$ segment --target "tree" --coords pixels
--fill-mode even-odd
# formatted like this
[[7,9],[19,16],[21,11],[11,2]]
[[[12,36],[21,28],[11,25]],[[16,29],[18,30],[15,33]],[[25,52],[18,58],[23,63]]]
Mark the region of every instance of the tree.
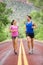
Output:
[[33,3],[36,7],[43,9],[43,0],[27,0]]
[[30,15],[31,15],[33,20],[34,20],[38,27],[37,28],[35,31],[35,38],[41,40],[43,40],[43,30],[42,32],[43,28],[43,0],[28,0],[33,3],[35,7],[36,5],[36,7],[40,9],[36,11],[35,9],[35,11],[33,10]]
[[6,26],[9,22],[8,16],[9,18],[9,16],[12,12],[11,8],[9,9],[6,8],[6,4],[2,2],[0,2],[0,31],[2,31],[3,26]]
[[6,39],[7,39],[7,32],[5,32],[5,29],[8,23],[10,22],[9,17],[10,16],[12,12],[11,8],[8,9],[6,8],[6,4],[2,2],[0,2],[0,41],[2,41]]

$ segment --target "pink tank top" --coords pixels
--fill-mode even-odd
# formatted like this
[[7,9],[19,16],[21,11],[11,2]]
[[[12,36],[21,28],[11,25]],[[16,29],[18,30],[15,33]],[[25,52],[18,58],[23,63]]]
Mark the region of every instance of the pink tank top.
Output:
[[11,32],[11,36],[14,37],[14,36],[18,36],[18,26],[11,25],[10,28],[12,30],[17,30],[13,32]]

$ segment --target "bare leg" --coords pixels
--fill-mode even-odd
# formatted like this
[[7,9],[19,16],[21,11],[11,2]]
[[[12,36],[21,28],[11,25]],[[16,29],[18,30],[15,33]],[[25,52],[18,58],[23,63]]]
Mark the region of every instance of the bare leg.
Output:
[[[17,39],[13,39],[13,44],[14,52],[18,51],[17,50],[17,40],[19,39],[15,38]],[[17,54],[16,52],[15,54]]]
[[33,45],[34,40],[35,39],[31,38],[31,54],[33,54],[33,50],[34,44]]
[[12,39],[13,45],[14,50],[15,48],[15,39]]
[[33,50],[34,44],[34,38],[31,38],[31,47]]
[[17,50],[17,46],[18,38],[16,36],[15,43],[15,50]]
[[31,43],[31,39],[28,35],[27,37],[28,47],[30,51]]

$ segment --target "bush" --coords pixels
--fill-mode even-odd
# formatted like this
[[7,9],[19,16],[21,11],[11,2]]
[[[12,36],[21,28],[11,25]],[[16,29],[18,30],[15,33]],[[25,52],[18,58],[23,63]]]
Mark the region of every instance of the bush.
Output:
[[10,16],[12,12],[11,8],[7,9],[9,8],[6,8],[6,4],[2,2],[0,2],[0,41],[2,41],[6,39],[7,39],[8,35],[8,33],[7,28],[5,33],[5,28],[6,28],[10,21],[9,20],[9,16]]
[[32,16],[32,18],[36,24],[37,26],[37,28],[35,30],[35,38],[41,40],[43,40],[43,17],[42,19],[43,15],[43,12],[41,10],[40,12],[36,11],[32,11],[30,15]]
[[2,32],[1,34],[0,32],[0,42],[6,39],[7,39],[7,37],[6,33]]

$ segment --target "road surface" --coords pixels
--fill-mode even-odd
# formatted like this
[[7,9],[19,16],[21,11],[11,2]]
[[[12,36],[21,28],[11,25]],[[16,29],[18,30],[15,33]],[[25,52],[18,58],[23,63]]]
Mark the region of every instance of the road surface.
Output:
[[28,50],[27,43],[25,39],[19,39],[18,42],[18,50],[17,51],[18,55],[15,55],[13,51],[13,46],[12,41],[9,40],[9,41],[4,42],[0,43],[0,65],[43,65],[43,43],[36,41],[34,41],[34,51],[32,55],[28,53],[29,51]]

